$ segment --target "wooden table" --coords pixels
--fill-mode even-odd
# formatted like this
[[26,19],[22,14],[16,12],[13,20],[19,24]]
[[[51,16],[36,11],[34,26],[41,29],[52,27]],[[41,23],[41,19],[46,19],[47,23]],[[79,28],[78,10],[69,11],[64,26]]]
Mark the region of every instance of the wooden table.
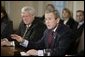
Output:
[[15,49],[15,47],[12,47],[4,46],[2,47],[1,48],[1,56],[20,56],[21,49],[20,51],[19,47],[18,49]]
[[15,47],[9,47],[3,46],[5,47],[1,47],[1,56],[13,56],[15,51]]

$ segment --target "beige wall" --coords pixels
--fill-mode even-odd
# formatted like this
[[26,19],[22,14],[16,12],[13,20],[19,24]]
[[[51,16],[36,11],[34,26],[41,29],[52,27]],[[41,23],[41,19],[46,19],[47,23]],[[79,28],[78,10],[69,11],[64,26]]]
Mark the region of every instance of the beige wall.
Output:
[[[6,10],[9,15],[10,19],[13,20],[13,25],[14,29],[17,29],[21,20],[20,13],[21,8],[24,6],[31,6],[35,8],[36,12],[36,16],[42,16],[44,14],[44,10],[47,4],[52,4],[52,1],[22,1],[24,2],[20,1],[4,1],[6,2],[2,1],[2,5],[5,5]],[[79,9],[84,9],[84,2],[82,1],[66,1],[65,6],[67,8],[68,8],[73,12],[74,16],[72,17],[75,17],[76,10]]]
[[65,4],[65,8],[68,8],[72,13],[73,9],[73,1],[66,1]]
[[4,6],[5,6],[5,2],[1,2],[1,5]]

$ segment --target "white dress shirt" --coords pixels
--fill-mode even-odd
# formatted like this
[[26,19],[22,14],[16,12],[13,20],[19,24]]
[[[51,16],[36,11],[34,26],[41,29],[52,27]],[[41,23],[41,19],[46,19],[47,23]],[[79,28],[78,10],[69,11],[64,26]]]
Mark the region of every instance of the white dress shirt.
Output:
[[67,23],[69,19],[65,19],[67,20],[64,20],[64,24],[66,25],[66,23]]
[[83,20],[81,23],[80,21],[77,27],[78,29],[84,22]]

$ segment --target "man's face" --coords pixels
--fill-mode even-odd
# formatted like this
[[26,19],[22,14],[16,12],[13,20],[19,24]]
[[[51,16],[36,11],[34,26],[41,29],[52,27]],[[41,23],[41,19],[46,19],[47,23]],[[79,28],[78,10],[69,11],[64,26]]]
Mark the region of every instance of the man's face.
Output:
[[76,15],[76,21],[79,22],[83,21],[84,20],[84,16],[82,12],[77,12]]
[[46,13],[45,16],[45,23],[48,29],[53,29],[57,24],[57,19],[55,19],[55,15],[52,13]]
[[31,24],[33,21],[34,20],[33,15],[27,12],[22,12],[21,15],[22,18],[24,23],[27,24]]

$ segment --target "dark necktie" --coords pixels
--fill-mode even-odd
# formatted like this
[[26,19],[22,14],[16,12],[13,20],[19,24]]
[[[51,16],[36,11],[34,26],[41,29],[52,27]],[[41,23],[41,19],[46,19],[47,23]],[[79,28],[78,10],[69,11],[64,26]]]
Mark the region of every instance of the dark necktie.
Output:
[[50,31],[48,34],[48,42],[49,48],[51,46],[53,39],[53,31]]
[[26,29],[24,33],[23,38],[25,38],[27,32],[29,28],[30,27],[26,27]]

